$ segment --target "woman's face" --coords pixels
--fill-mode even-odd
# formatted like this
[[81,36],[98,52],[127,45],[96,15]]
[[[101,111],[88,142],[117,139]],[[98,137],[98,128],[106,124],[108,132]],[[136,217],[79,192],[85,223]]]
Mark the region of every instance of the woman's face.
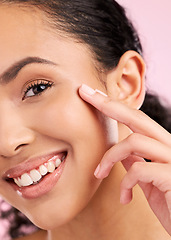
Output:
[[[0,97],[0,191],[2,196],[14,206],[20,210],[39,226],[46,229],[55,227],[68,221],[78,214],[88,203],[96,191],[100,183],[93,175],[95,169],[105,152],[111,145],[113,141],[109,133],[109,120],[83,101],[78,94],[78,89],[83,82],[95,88],[103,89],[90,53],[85,46],[71,39],[60,36],[51,31],[47,26],[44,17],[38,12],[34,10],[29,12],[13,6],[12,7],[0,6],[0,13]],[[31,173],[37,178],[37,170],[41,175],[41,180],[32,184],[29,177]],[[14,178],[20,181],[21,185],[29,185],[24,187],[19,187],[13,182]],[[54,170],[54,163],[62,161],[61,165]],[[46,169],[53,172],[47,175]],[[39,167],[43,165],[41,172]]]

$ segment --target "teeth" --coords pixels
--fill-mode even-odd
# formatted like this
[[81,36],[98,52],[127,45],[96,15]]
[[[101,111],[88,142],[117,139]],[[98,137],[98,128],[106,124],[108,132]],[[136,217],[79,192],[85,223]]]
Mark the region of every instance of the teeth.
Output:
[[58,167],[60,166],[61,162],[62,161],[58,158],[55,163],[55,166]]
[[46,175],[48,171],[47,168],[43,165],[42,164],[39,168],[39,171],[42,176]]
[[36,170],[35,169],[30,171],[30,176],[33,181],[34,182],[38,182],[42,177],[40,173]]
[[53,162],[49,162],[47,168],[49,173],[50,171],[52,173],[55,169],[55,164]]
[[20,187],[21,187],[21,183],[20,183],[19,179],[14,178],[14,182]]
[[55,156],[46,164],[40,166],[38,170],[35,169],[31,170],[29,174],[27,173],[22,174],[21,177],[15,178],[14,177],[14,182],[20,187],[29,186],[33,184],[33,183],[37,183],[42,177],[43,176],[45,176],[48,172],[50,173],[54,172],[55,169],[59,167],[62,162],[65,158],[65,156],[62,157],[62,159],[60,159]]
[[30,176],[26,173],[24,173],[21,177],[21,178],[20,182],[21,186],[28,186],[34,183],[33,182],[33,181]]

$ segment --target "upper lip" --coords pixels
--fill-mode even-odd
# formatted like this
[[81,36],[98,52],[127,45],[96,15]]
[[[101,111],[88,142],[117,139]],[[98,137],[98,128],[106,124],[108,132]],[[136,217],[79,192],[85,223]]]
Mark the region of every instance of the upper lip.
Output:
[[44,155],[31,158],[28,159],[12,168],[8,169],[3,175],[3,179],[16,178],[20,176],[26,172],[28,172],[32,170],[33,169],[37,168],[41,165],[46,162],[54,156],[59,156],[59,157],[64,154],[67,154],[67,152],[66,150],[62,150],[60,151],[56,151],[49,154]]

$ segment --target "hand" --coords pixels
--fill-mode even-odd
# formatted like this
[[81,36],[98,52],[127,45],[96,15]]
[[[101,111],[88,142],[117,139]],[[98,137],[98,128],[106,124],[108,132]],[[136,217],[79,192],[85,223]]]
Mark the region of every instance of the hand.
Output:
[[[79,90],[80,96],[86,101],[91,104],[100,111],[106,115],[124,124],[130,128],[134,132],[125,139],[114,146],[106,152],[95,172],[95,177],[102,179],[108,176],[113,166],[116,162],[121,161],[126,169],[127,173],[121,183],[121,194],[120,199],[121,203],[126,204],[132,200],[132,189],[138,183],[142,189],[149,204],[153,211],[167,231],[171,236],[171,134],[168,132],[145,114],[139,110],[132,109],[117,101],[113,101],[108,97],[102,94],[97,90],[91,89],[84,85]],[[146,162],[144,158],[152,160],[150,162]]]

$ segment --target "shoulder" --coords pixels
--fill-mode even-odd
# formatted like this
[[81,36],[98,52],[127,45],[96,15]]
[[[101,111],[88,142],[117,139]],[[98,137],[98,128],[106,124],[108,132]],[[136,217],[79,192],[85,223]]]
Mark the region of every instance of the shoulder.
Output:
[[40,231],[37,231],[34,233],[33,234],[18,238],[13,239],[15,240],[46,240],[47,234],[47,232],[42,230],[38,230]]

